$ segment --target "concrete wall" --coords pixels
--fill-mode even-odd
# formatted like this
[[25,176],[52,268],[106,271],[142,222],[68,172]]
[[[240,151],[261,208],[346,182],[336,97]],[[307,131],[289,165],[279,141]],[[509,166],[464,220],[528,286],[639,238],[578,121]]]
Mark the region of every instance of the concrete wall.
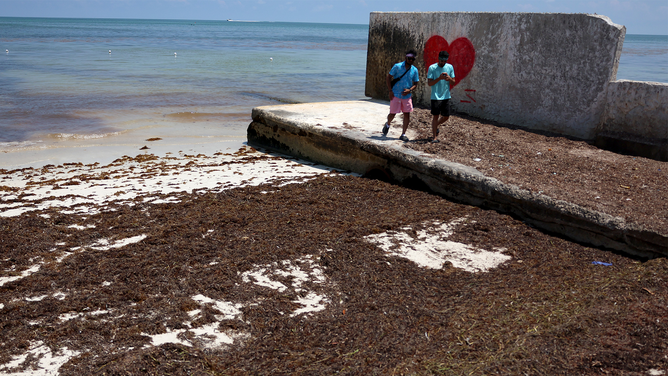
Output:
[[460,13],[438,12],[416,13],[394,12],[373,12],[370,16],[369,40],[367,62],[366,95],[378,99],[388,100],[385,78],[392,64],[403,60],[405,51],[412,48],[419,52],[416,64],[419,70],[421,82],[414,96],[415,104],[428,106],[430,97],[430,89],[426,83],[426,62],[438,53],[438,39],[447,44],[451,55],[460,55],[457,60],[470,65],[468,75],[457,71],[458,66],[454,64],[458,82],[453,89],[453,109],[480,118],[587,139],[593,139],[606,109],[608,84],[616,79],[617,68],[625,34],[625,27],[613,24],[606,16],[579,14],[497,13]]
[[596,136],[596,142],[599,147],[640,155],[668,162],[668,84],[662,83],[621,80],[612,82],[608,85],[606,109]]

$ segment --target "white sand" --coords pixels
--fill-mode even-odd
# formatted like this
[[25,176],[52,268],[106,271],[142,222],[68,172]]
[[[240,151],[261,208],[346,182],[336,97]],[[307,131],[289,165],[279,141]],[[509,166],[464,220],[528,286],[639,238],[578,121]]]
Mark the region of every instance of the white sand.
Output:
[[17,276],[7,277],[0,277],[0,286],[2,286],[7,283],[10,282],[14,281],[27,277],[32,274],[36,272],[40,269],[41,265],[34,265],[32,267],[21,272],[21,275]]
[[397,256],[409,259],[421,267],[435,269],[441,269],[445,262],[450,262],[453,266],[471,272],[486,272],[511,259],[511,257],[502,253],[505,249],[496,249],[492,252],[465,244],[447,240],[458,226],[466,226],[466,218],[461,218],[447,223],[434,222],[423,224],[425,229],[416,231],[417,236],[412,238],[409,234],[413,228],[405,228],[398,231],[390,231],[365,237],[367,241],[374,243],[384,250],[388,256]]
[[316,175],[333,171],[328,167],[295,160],[284,156],[261,153],[249,147],[244,147],[235,153],[220,153],[210,156],[202,155],[194,156],[180,155],[138,162],[129,158],[103,166],[95,165],[71,165],[15,170],[10,173],[0,174],[0,216],[9,217],[20,215],[29,211],[46,209],[51,207],[66,208],[62,213],[92,214],[104,209],[109,202],[132,204],[133,199],[144,196],[146,201],[154,203],[177,202],[177,197],[155,197],[160,194],[167,195],[204,189],[216,192],[226,189],[266,183],[284,183],[302,182]]
[[[325,309],[330,300],[326,297],[313,291],[306,290],[300,286],[305,282],[325,283],[325,276],[309,255],[293,262],[288,260],[267,265],[255,266],[251,271],[241,274],[243,283],[253,283],[259,286],[274,289],[283,292],[289,289],[295,292],[307,292],[304,297],[297,297],[294,302],[302,306],[294,311],[289,315],[294,316],[316,312]],[[197,345],[203,347],[213,349],[220,349],[225,346],[234,344],[238,340],[248,338],[250,334],[246,332],[236,331],[220,332],[218,322],[211,323],[200,327],[191,327],[191,322],[185,322],[186,329],[168,329],[165,333],[153,335],[143,333],[141,334],[150,337],[154,347],[167,343],[174,343],[189,346]],[[213,316],[219,321],[230,320],[242,320],[242,307],[249,305],[254,305],[254,302],[243,304],[215,300],[200,293],[190,298],[202,305],[208,305],[222,314]],[[282,283],[272,280],[272,276],[291,277],[291,283],[289,287]],[[196,309],[189,312],[189,316],[194,322],[200,315],[202,309]],[[186,340],[186,333],[190,334]]]
[[[198,327],[192,327],[190,322],[186,322],[187,329],[178,329],[174,330],[167,327],[166,333],[151,335],[142,332],[142,335],[150,337],[153,346],[159,346],[166,343],[173,343],[188,346],[193,346],[196,344],[202,347],[212,349],[219,349],[226,345],[232,345],[235,340],[248,337],[249,333],[232,331],[224,332],[219,331],[219,322],[212,323]],[[236,304],[229,302],[217,301],[201,294],[191,297],[193,300],[203,305],[210,305],[214,308],[220,311],[224,315],[214,315],[218,321],[236,319],[241,316],[241,312],[242,304]],[[198,318],[201,311],[201,309],[189,311],[189,315],[193,321]],[[190,334],[189,339],[186,339],[185,333]]]
[[[303,283],[308,281],[312,283],[323,284],[327,282],[324,274],[315,261],[312,255],[308,255],[294,261],[285,260],[280,263],[275,263],[264,265],[256,266],[251,270],[241,274],[242,280],[246,283],[253,283],[260,286],[284,292],[289,289],[297,293],[306,292],[304,297],[298,297],[293,302],[303,306],[290,314],[290,316],[296,316],[302,314],[308,314],[319,311],[324,310],[327,304],[331,302],[329,298],[316,292],[306,290],[302,287]],[[290,287],[273,279],[279,277],[290,277]]]
[[[32,344],[24,354],[18,356],[14,356],[10,362],[0,366],[0,375],[33,376],[43,376],[58,375],[58,369],[70,359],[80,353],[68,350],[67,347],[61,347],[55,355],[48,347],[45,347],[40,340]],[[39,359],[38,364],[39,369],[29,369],[22,371],[13,371],[13,369],[18,367],[26,361],[29,356]]]
[[[79,137],[69,138],[63,135],[57,139],[48,139],[35,141],[0,143],[0,169],[39,168],[47,164],[56,165],[76,162],[86,164],[98,163],[104,166],[125,155],[133,157],[139,154],[152,154],[162,157],[169,155],[188,154],[192,155],[201,154],[212,155],[217,152],[223,152],[235,151],[244,146],[246,139],[246,127],[242,124],[234,124],[220,129],[209,134],[197,135],[189,134],[187,126],[181,125],[169,126],[158,130],[151,126],[129,132],[121,132],[113,134],[109,137],[95,138]],[[162,133],[167,130],[171,131],[171,136],[159,136],[163,138],[155,141],[146,141],[156,136],[155,132]],[[149,148],[142,150],[145,146]]]

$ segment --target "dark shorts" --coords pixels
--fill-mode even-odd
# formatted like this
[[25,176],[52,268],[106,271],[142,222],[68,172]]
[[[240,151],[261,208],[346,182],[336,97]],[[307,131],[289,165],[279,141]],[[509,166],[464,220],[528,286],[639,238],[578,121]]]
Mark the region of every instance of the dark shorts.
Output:
[[431,100],[431,114],[435,116],[441,115],[444,116],[450,116],[450,108],[449,103],[450,99],[445,99],[447,100]]

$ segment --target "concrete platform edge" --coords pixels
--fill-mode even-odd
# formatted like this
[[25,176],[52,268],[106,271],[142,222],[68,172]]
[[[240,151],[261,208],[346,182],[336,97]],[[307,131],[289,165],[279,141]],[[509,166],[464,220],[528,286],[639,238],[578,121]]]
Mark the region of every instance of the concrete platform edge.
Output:
[[274,150],[325,165],[362,174],[366,176],[395,182],[418,189],[427,189],[455,201],[497,211],[515,216],[540,229],[580,242],[598,247],[603,247],[642,257],[668,257],[668,236],[650,231],[616,217],[543,195],[530,192],[485,176],[476,169],[444,160],[439,160],[425,154],[404,148],[399,144],[370,139],[368,134],[352,129],[328,127],[311,120],[296,120],[291,112],[281,110],[281,105],[268,108],[254,108],[252,114],[253,120],[247,130],[249,144]]

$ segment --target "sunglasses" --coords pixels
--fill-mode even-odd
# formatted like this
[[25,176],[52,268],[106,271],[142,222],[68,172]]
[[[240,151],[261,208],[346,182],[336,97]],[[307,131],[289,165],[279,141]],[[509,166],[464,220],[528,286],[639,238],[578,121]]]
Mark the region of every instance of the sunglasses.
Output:
[[405,59],[409,61],[413,61],[416,59],[413,57],[409,57]]

